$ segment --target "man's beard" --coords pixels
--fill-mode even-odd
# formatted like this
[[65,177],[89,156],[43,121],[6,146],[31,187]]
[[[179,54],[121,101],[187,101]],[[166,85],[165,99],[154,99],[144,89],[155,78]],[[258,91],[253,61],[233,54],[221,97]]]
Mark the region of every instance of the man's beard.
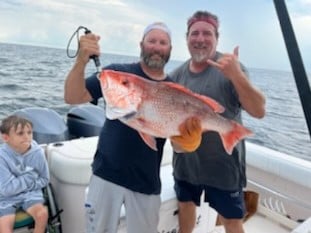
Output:
[[[169,60],[170,56],[170,53],[165,54],[157,52],[153,52],[147,53],[145,49],[142,49],[141,54],[141,56],[140,56],[143,61],[149,68],[154,69],[163,69],[165,65]],[[156,59],[151,58],[155,55],[156,53],[159,57]],[[159,58],[160,56],[160,60]]]
[[200,51],[198,52],[192,53],[192,60],[197,63],[201,63],[206,62],[209,58],[209,54],[205,51]]
[[209,59],[210,59],[214,52],[213,46],[210,44],[201,42],[191,43],[190,45],[188,41],[188,49],[191,55],[192,60],[196,63],[204,63]]

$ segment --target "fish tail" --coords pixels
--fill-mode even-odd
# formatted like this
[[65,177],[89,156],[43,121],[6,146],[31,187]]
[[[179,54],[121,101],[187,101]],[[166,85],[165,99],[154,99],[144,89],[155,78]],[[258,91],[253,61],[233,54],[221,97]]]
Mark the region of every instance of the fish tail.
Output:
[[229,131],[225,133],[220,134],[221,139],[224,147],[227,153],[231,155],[234,147],[238,144],[238,142],[246,137],[251,135],[253,134],[252,131],[246,128],[240,124],[234,121],[231,121],[233,125],[232,129]]

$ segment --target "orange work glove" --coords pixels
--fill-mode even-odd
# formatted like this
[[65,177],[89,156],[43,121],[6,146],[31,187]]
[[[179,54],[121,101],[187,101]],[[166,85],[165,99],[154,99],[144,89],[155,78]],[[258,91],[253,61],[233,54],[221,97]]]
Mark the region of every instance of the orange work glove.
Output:
[[180,135],[178,136],[173,136],[170,138],[173,145],[174,149],[181,150],[184,152],[191,152],[196,150],[199,146],[201,142],[202,134],[202,129],[201,124],[199,119],[195,117],[190,117],[192,118],[189,118],[183,123],[179,126]]

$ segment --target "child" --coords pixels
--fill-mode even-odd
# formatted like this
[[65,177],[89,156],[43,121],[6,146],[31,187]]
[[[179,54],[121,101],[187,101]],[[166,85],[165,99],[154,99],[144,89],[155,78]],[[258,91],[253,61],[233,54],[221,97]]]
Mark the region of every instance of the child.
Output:
[[21,208],[33,217],[35,224],[34,233],[44,233],[46,228],[48,217],[48,211],[44,204],[42,189],[49,184],[49,174],[47,162],[43,150],[33,139],[32,123],[26,119],[13,115],[4,119],[0,126],[0,132],[4,143],[0,147],[0,233],[12,233],[15,220],[15,214],[17,209]]

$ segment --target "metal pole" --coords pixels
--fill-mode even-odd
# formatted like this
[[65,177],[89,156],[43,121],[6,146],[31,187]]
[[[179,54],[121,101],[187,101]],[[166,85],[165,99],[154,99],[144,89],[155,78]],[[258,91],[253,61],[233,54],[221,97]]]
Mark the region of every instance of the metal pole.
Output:
[[307,124],[309,132],[311,138],[311,94],[310,87],[305,69],[302,60],[301,56],[296,39],[295,34],[293,30],[289,15],[287,10],[286,5],[284,0],[274,0],[274,4],[276,9],[283,36],[289,57],[293,73],[295,78],[296,84],[300,98]]

